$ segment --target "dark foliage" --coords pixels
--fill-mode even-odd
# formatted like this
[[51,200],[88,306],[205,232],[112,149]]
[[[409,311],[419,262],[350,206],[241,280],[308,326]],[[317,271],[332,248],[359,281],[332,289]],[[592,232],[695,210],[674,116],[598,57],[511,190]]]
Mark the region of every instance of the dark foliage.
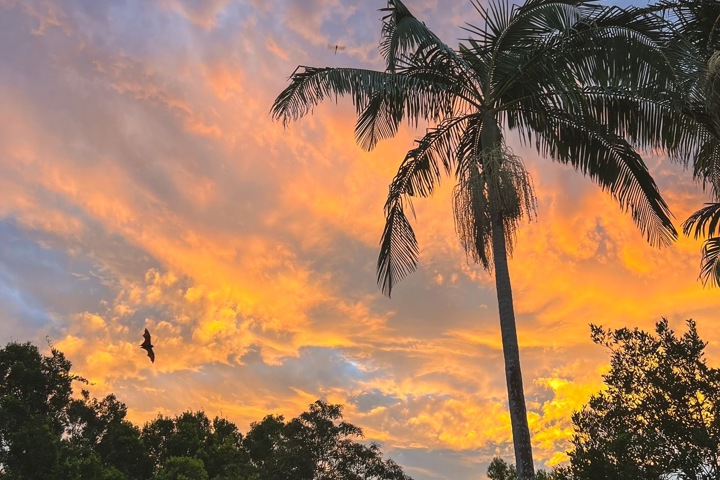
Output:
[[572,416],[575,432],[572,442],[574,447],[570,454],[573,476],[577,479],[660,479],[671,478],[701,480],[720,477],[720,370],[706,366],[704,355],[705,343],[699,338],[694,321],[687,321],[688,332],[677,337],[664,319],[656,324],[655,334],[625,328],[612,331],[592,326],[593,341],[608,348],[611,353],[611,371],[603,377],[607,388],[592,397],[587,405]]
[[244,444],[250,456],[251,462],[261,478],[271,480],[313,479],[334,480],[411,480],[393,460],[382,460],[379,445],[373,444],[368,446],[354,441],[362,436],[362,430],[342,420],[341,406],[315,401],[308,410],[289,422],[285,422],[282,416],[267,416],[262,422],[254,423],[244,440]]
[[[487,476],[489,480],[517,480],[518,478],[517,472],[515,466],[504,461],[504,460],[496,456],[492,461],[488,467]],[[562,468],[555,468],[549,472],[541,469],[536,471],[535,476],[536,480],[570,480],[571,478],[567,469],[560,467]]]
[[73,381],[88,382],[70,373],[71,363],[55,348],[47,358],[32,344],[10,343],[0,351],[0,480],[247,480],[411,480],[393,460],[383,460],[379,446],[357,443],[363,430],[342,420],[341,406],[318,401],[311,405],[308,411],[287,422],[280,416],[268,416],[259,423],[254,423],[245,438],[231,421],[216,417],[211,421],[203,411],[185,412],[173,418],[160,415],[140,429],[126,419],[127,407],[112,394],[101,400],[94,398],[85,390],[73,397]]

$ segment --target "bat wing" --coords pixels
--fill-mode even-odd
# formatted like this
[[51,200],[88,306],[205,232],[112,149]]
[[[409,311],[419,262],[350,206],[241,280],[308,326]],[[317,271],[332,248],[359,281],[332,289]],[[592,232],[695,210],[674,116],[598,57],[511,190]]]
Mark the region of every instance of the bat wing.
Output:
[[149,333],[147,329],[145,329],[145,331],[143,335],[144,339],[143,343],[141,344],[141,348],[152,348],[151,339],[150,333]]
[[154,363],[155,356],[153,350],[153,346],[151,343],[151,336],[148,330],[146,328],[143,335],[144,340],[140,347],[146,350],[148,356],[151,360],[152,363]]

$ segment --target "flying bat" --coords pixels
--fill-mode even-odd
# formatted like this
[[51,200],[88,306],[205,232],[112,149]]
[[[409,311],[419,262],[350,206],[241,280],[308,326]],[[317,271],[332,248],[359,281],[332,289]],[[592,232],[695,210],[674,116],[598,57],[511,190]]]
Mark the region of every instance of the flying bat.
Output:
[[153,346],[151,343],[151,336],[149,332],[146,327],[143,336],[144,340],[140,347],[146,350],[147,354],[150,359],[153,364],[156,356],[153,351]]
[[328,44],[327,47],[332,50],[334,49],[335,54],[337,54],[338,50],[345,50],[346,47],[344,45],[334,44],[336,45]]

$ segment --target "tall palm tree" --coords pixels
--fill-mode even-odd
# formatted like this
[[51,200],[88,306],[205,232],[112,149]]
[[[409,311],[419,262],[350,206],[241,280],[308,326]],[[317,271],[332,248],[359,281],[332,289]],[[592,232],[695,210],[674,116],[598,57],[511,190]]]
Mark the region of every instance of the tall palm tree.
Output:
[[505,130],[512,130],[544,156],[571,165],[609,192],[631,216],[651,245],[667,244],[676,238],[669,211],[643,161],[624,136],[637,137],[650,144],[663,142],[659,137],[640,137],[641,132],[658,131],[673,110],[653,100],[655,94],[668,83],[663,55],[651,37],[656,28],[649,17],[635,16],[636,12],[601,8],[592,3],[569,0],[529,0],[519,6],[495,0],[487,7],[471,0],[481,20],[480,26],[466,25],[469,36],[455,50],[445,44],[399,0],[388,0],[379,47],[386,64],[384,71],[344,68],[298,67],[290,78],[290,84],[276,99],[270,114],[285,125],[306,115],[323,99],[350,95],[359,115],[354,133],[359,144],[369,150],[380,140],[394,135],[403,119],[415,125],[424,120],[434,125],[405,156],[392,183],[385,207],[386,220],[377,267],[378,284],[388,296],[398,281],[417,268],[418,244],[406,212],[412,211],[412,197],[431,195],[444,175],[457,178],[453,202],[456,230],[468,256],[495,274],[512,432],[519,479],[535,478],[523,388],[508,262],[519,221],[534,214],[535,202],[531,181],[520,159],[512,154],[505,143]]

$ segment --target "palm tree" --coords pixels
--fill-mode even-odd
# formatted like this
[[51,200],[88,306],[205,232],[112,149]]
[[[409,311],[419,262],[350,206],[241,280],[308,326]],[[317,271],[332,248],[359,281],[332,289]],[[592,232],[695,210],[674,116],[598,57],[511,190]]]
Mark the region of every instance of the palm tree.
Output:
[[661,13],[669,23],[671,35],[668,44],[669,50],[677,52],[672,58],[678,77],[678,92],[682,93],[681,108],[686,117],[688,139],[679,150],[671,148],[670,153],[683,160],[693,159],[694,175],[715,201],[695,212],[682,224],[685,235],[706,238],[703,246],[700,278],[704,284],[720,285],[720,123],[720,2],[705,0],[662,0],[657,4],[650,7]]
[[[377,267],[378,285],[389,296],[396,283],[417,267],[419,247],[406,212],[413,211],[412,198],[430,196],[444,175],[457,178],[453,204],[456,229],[467,256],[495,274],[512,432],[519,479],[535,478],[523,389],[508,260],[520,220],[534,216],[535,202],[531,180],[521,161],[506,147],[504,130],[512,130],[544,156],[571,165],[606,189],[630,215],[650,243],[663,246],[676,238],[669,211],[643,161],[624,136],[639,137],[639,132],[658,131],[673,110],[651,99],[668,83],[662,53],[649,35],[657,30],[650,18],[616,8],[606,9],[574,0],[528,0],[523,6],[511,6],[503,0],[493,1],[488,8],[472,0],[482,25],[465,27],[470,36],[456,50],[447,46],[399,0],[389,0],[383,22],[380,50],[386,64],[384,71],[344,68],[298,67],[290,78],[290,84],[276,99],[270,114],[285,125],[306,115],[324,99],[350,95],[358,113],[355,133],[357,142],[369,151],[379,140],[393,136],[404,119],[415,125],[424,120],[434,125],[405,156],[392,183],[385,207],[386,220]],[[660,137],[641,137],[648,144],[663,143]]]

